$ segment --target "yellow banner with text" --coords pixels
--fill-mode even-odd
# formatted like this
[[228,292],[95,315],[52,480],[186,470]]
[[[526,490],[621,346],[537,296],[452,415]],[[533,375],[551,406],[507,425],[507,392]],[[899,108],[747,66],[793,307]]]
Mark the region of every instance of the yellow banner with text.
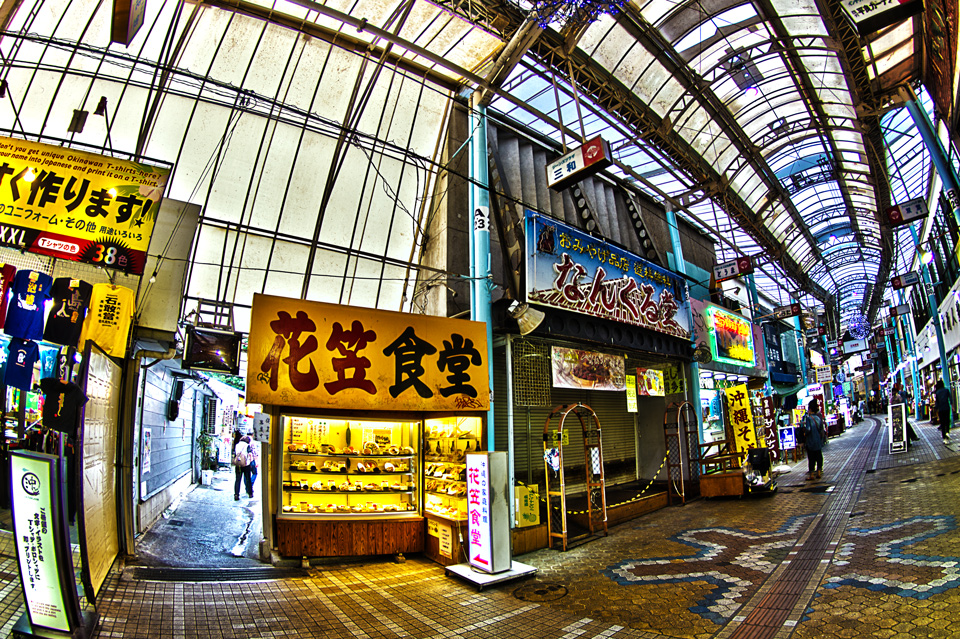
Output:
[[247,402],[316,408],[435,411],[477,411],[489,409],[490,391],[485,324],[479,322],[337,305],[256,294],[252,308],[247,371]]

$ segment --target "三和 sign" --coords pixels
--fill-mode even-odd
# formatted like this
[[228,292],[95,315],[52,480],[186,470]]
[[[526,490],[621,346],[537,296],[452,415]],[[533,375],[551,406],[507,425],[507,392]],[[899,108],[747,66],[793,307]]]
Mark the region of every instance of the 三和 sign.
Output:
[[527,278],[527,301],[644,328],[687,339],[691,336],[689,301],[686,282],[677,275],[650,262],[620,249],[575,228],[527,211],[526,220],[528,265]]
[[254,298],[248,351],[247,402],[323,408],[392,410],[487,410],[490,400],[485,324],[470,321],[344,306],[257,294]]

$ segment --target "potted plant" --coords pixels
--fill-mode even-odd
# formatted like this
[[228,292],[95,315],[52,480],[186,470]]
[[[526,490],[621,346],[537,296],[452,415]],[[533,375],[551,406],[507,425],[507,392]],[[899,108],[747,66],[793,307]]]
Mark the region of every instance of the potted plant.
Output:
[[218,470],[218,465],[217,452],[214,443],[214,438],[210,433],[203,432],[197,437],[198,453],[200,457],[201,475],[201,485],[211,485],[214,473]]

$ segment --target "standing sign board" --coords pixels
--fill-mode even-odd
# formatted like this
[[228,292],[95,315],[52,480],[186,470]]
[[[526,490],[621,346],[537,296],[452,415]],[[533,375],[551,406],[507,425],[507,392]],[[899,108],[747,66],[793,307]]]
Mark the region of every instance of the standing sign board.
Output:
[[907,448],[907,417],[906,404],[900,403],[898,404],[892,404],[888,406],[888,430],[889,454],[906,452]]
[[480,322],[345,306],[256,294],[252,306],[246,386],[248,402],[317,408],[476,411],[490,408],[490,386],[487,362],[486,326]]
[[794,426],[785,427],[779,428],[780,450],[784,451],[796,448],[796,435]]
[[25,452],[12,452],[10,456],[13,522],[21,582],[28,615],[32,625],[70,633],[78,624],[79,605],[72,567],[72,560],[63,526],[60,483],[58,468],[59,460],[56,456]]
[[469,562],[474,568],[493,574],[509,570],[512,564],[509,513],[509,505],[507,499],[508,476],[507,467],[507,452],[470,452],[466,456],[466,463],[468,512]]
[[[18,139],[0,137],[0,245],[65,260],[77,261],[139,275],[143,275],[147,251],[170,170],[164,168]],[[34,180],[28,181],[27,174],[33,174]]]
[[526,301],[532,303],[639,327],[689,340],[692,334],[690,303],[686,281],[670,271],[573,227],[527,210],[526,215],[526,242],[528,259]]

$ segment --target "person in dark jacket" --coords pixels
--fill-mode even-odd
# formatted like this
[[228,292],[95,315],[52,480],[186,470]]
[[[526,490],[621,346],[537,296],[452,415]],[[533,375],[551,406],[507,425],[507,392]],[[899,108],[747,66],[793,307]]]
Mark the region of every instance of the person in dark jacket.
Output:
[[949,440],[949,431],[951,427],[951,416],[952,410],[950,393],[945,387],[943,380],[941,379],[936,382],[935,399],[935,404],[939,420],[939,428],[944,441]]
[[822,448],[827,438],[826,433],[825,420],[819,412],[819,403],[817,399],[812,399],[808,405],[808,412],[803,418],[801,424],[803,431],[808,463],[808,473],[805,479],[810,480],[822,478],[823,459]]

